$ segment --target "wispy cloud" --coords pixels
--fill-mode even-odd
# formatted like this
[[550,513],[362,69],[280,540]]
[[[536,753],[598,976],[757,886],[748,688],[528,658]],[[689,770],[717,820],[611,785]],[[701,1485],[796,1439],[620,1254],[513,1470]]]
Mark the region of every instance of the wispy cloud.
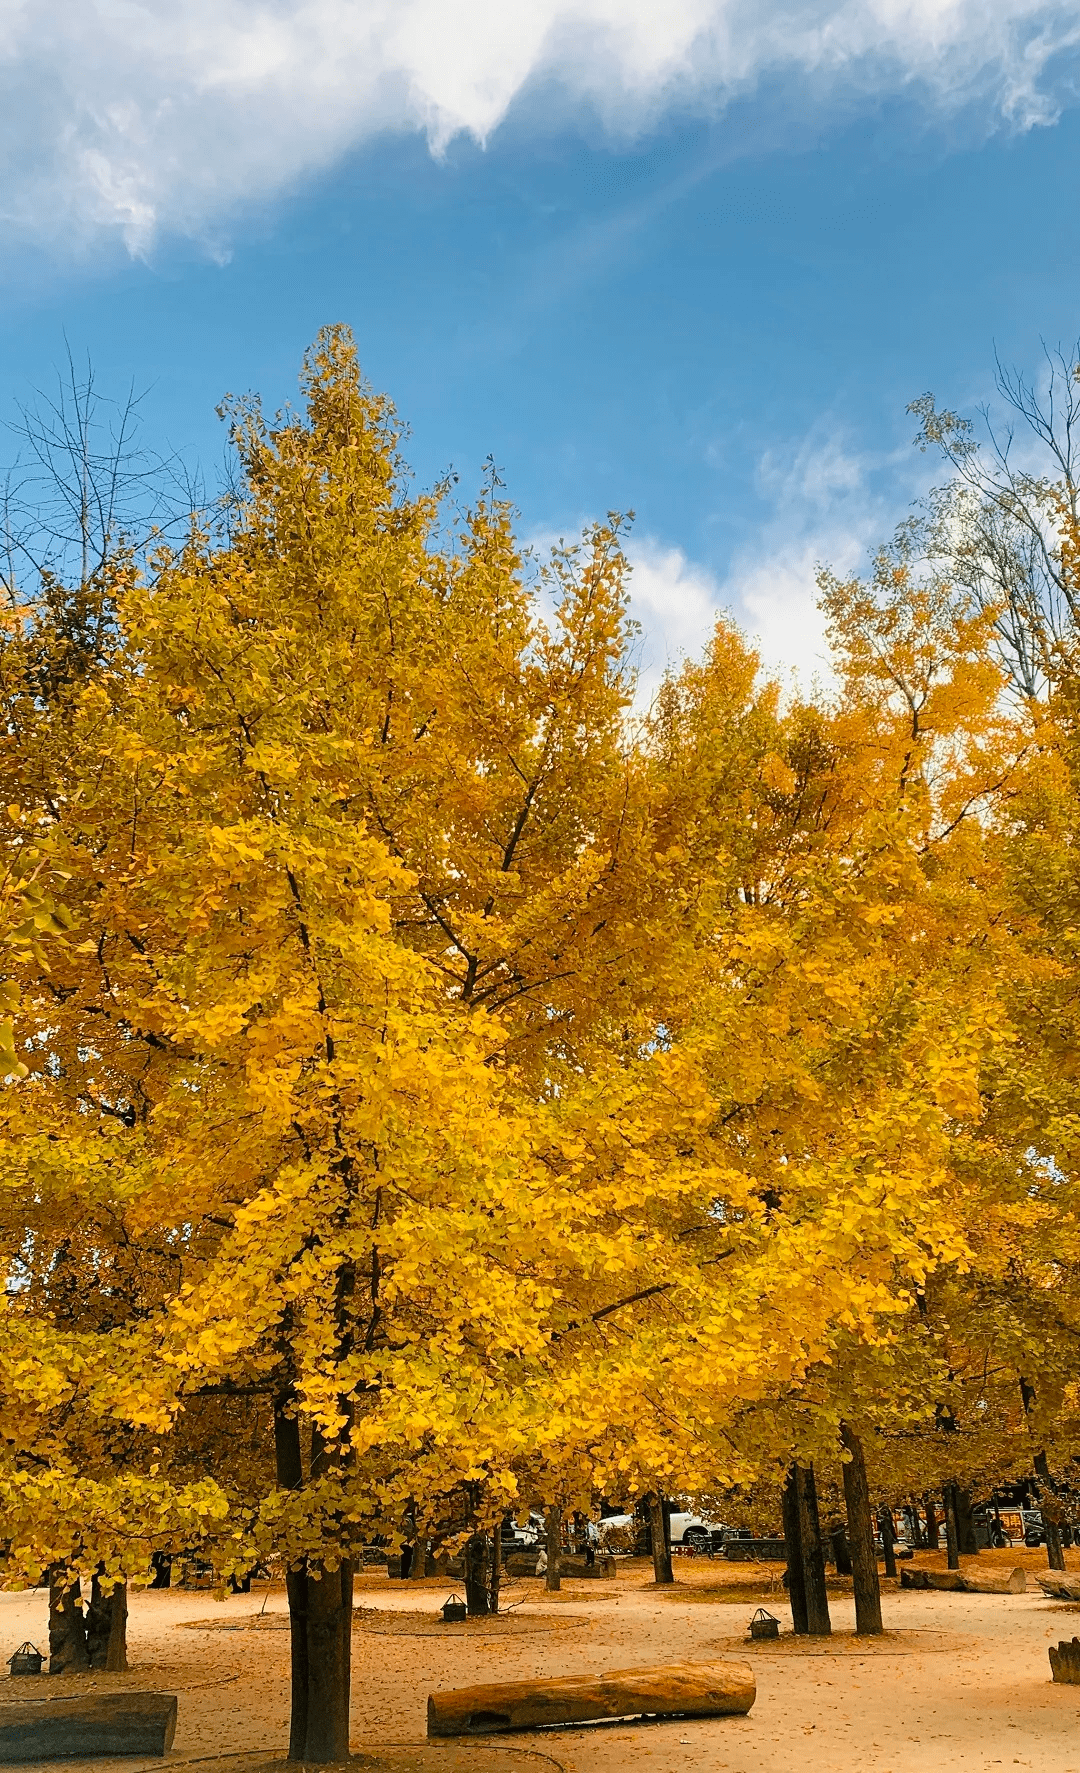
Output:
[[948,108],[978,100],[994,114],[1023,126],[1055,115],[1054,59],[1080,39],[1075,0],[665,0],[420,0],[0,0],[0,218],[10,229],[72,245],[119,233],[132,251],[146,251],[162,230],[205,236],[245,203],[270,197],[382,130],[423,130],[437,151],[461,131],[485,141],[530,84],[545,79],[620,133],[645,129],[670,106],[718,106],[768,74],[790,74],[875,92],[920,86],[931,102]]
[[826,564],[842,575],[864,572],[876,547],[887,538],[928,483],[935,464],[905,447],[895,452],[864,453],[824,420],[790,450],[769,452],[758,463],[757,481],[762,503],[762,520],[721,576],[690,560],[682,550],[646,537],[633,540],[632,547],[631,611],[643,628],[639,651],[641,698],[647,703],[667,666],[699,653],[719,615],[730,615],[758,646],[765,668],[805,689],[831,675],[829,651],[818,603],[817,571]]

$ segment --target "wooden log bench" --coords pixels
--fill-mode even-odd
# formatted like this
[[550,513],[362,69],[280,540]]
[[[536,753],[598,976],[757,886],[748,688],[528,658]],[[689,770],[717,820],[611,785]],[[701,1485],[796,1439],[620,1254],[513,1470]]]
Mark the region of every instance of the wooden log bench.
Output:
[[40,1763],[79,1758],[138,1756],[164,1756],[173,1743],[177,1714],[177,1696],[151,1692],[128,1691],[17,1703],[0,1703],[0,1764]]
[[428,1737],[476,1736],[556,1725],[635,1716],[697,1716],[746,1715],[756,1699],[756,1683],[750,1665],[740,1660],[696,1664],[686,1663],[614,1672],[596,1677],[562,1677],[449,1690],[428,1696]]
[[538,1553],[515,1552],[505,1558],[503,1567],[508,1575],[512,1577],[536,1577],[537,1571]]
[[1000,1594],[1017,1594],[1026,1592],[1026,1571],[1021,1567],[1015,1567],[1010,1571],[989,1571],[977,1574],[957,1571],[930,1571],[923,1569],[903,1569],[900,1574],[901,1588],[971,1593]]
[[1071,1600],[1080,1600],[1080,1573],[1046,1571],[1036,1573],[1035,1580],[1046,1594],[1052,1598]]
[[586,1563],[583,1554],[561,1554],[559,1560],[559,1573],[565,1578],[574,1580],[589,1579],[615,1579],[617,1572],[617,1561],[614,1555],[597,1552],[592,1565]]

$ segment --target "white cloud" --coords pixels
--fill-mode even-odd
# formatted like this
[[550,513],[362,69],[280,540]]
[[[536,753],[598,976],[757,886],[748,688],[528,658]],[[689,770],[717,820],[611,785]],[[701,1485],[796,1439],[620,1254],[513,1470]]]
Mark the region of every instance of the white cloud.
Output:
[[818,602],[817,571],[825,564],[841,575],[865,573],[872,553],[907,513],[913,499],[925,490],[936,464],[909,449],[873,454],[857,451],[824,420],[788,453],[769,452],[758,463],[757,479],[763,515],[750,540],[738,548],[722,577],[691,561],[682,550],[646,537],[631,541],[631,613],[641,625],[639,700],[647,704],[667,666],[699,653],[719,615],[729,614],[759,649],[765,669],[805,690],[831,676],[830,655]]
[[677,668],[683,659],[700,656],[718,618],[732,618],[760,653],[764,670],[808,691],[815,678],[827,681],[830,671],[823,624],[817,607],[816,570],[826,559],[846,571],[863,567],[867,550],[841,531],[809,538],[786,538],[766,530],[759,547],[740,556],[723,579],[688,558],[681,548],[667,547],[652,538],[638,538],[631,546],[631,614],[643,630],[634,654],[639,671],[637,705],[647,708],[667,668]]
[[654,538],[640,537],[632,539],[628,551],[633,570],[630,584],[631,614],[642,630],[634,653],[639,675],[638,703],[647,706],[668,667],[677,667],[684,657],[698,656],[725,603],[714,575],[689,560],[681,548],[665,546]]
[[1080,38],[1075,0],[298,0],[0,0],[0,217],[11,228],[69,245],[119,231],[133,251],[145,250],[163,229],[206,235],[246,202],[270,196],[383,129],[424,129],[436,149],[461,131],[484,141],[532,79],[554,81],[570,103],[588,104],[614,131],[640,130],[669,105],[717,105],[767,74],[788,72],[880,92],[919,83],[933,102],[949,107],[975,100],[1021,125],[1052,118],[1055,107],[1051,62]]

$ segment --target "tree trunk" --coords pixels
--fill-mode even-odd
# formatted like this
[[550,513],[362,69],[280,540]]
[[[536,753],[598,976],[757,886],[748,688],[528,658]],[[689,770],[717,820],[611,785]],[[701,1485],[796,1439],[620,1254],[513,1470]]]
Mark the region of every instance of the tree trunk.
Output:
[[495,1528],[492,1535],[491,1568],[489,1591],[489,1612],[493,1615],[499,1614],[502,1565],[501,1521]]
[[793,1629],[796,1634],[804,1635],[809,1632],[799,1516],[798,1466],[791,1465],[782,1492],[782,1514],[787,1565],[788,1595],[792,1613]]
[[349,1749],[352,1602],[352,1566],[344,1560],[337,1570],[329,1570],[323,1565],[309,1563],[305,1576],[307,1595],[308,1698],[305,1749],[302,1759],[319,1763],[347,1760]]
[[49,1572],[49,1674],[85,1673],[90,1667],[85,1623],[81,1604],[80,1580],[70,1581],[63,1566],[52,1566]]
[[897,1566],[895,1554],[895,1525],[891,1510],[883,1504],[878,1510],[878,1522],[882,1545],[885,1574],[887,1578],[897,1579]]
[[1060,1523],[1056,1517],[1056,1509],[1052,1480],[1045,1451],[1041,1451],[1035,1456],[1034,1467],[1039,1483],[1039,1501],[1045,1532],[1048,1568],[1063,1572],[1066,1568]]
[[301,1761],[306,1758],[309,1700],[308,1655],[307,1579],[305,1570],[286,1571],[286,1586],[290,1625],[290,1667],[291,1689],[289,1760]]
[[975,1529],[974,1516],[971,1492],[966,1489],[957,1488],[956,1496],[958,1550],[961,1555],[978,1555],[978,1544]]
[[853,1578],[857,1635],[880,1634],[883,1629],[873,1523],[863,1451],[860,1439],[847,1422],[840,1424],[841,1445],[851,1457],[843,1462],[842,1470]]
[[561,1584],[559,1561],[561,1549],[561,1530],[562,1510],[553,1505],[547,1508],[545,1512],[547,1566],[545,1582],[547,1591],[554,1592],[559,1591]]
[[[1048,1566],[1057,1571],[1065,1571],[1064,1547],[1060,1524],[1054,1502],[1054,1487],[1045,1450],[1041,1450],[1034,1456],[1034,1466],[1037,1482],[1037,1498],[1044,1526]],[[1029,1418],[1036,1399],[1035,1390],[1022,1375],[1019,1381],[1025,1420]]]
[[658,1492],[650,1491],[646,1498],[649,1515],[655,1583],[659,1585],[669,1585],[674,1583],[671,1552],[667,1540],[665,1516],[663,1500]]
[[126,1637],[128,1606],[127,1583],[120,1583],[108,1593],[103,1592],[99,1576],[95,1575],[92,1581],[91,1598],[86,1617],[86,1639],[90,1664],[93,1669],[122,1674],[128,1670]]
[[411,1548],[412,1553],[408,1573],[409,1578],[413,1580],[423,1580],[427,1577],[428,1549],[426,1541],[420,1540],[414,1542]]
[[959,1570],[959,1543],[955,1499],[956,1485],[949,1484],[944,1487],[943,1499],[947,1550],[947,1567],[951,1570]]
[[151,1561],[154,1571],[154,1575],[149,1587],[158,1590],[170,1588],[172,1563],[171,1554],[162,1552],[153,1552]]
[[[353,1569],[346,1560],[334,1571],[313,1560],[285,1573],[290,1620],[291,1699],[289,1760],[313,1763],[339,1762],[349,1756],[349,1731]],[[278,1484],[283,1488],[300,1489],[304,1485],[299,1425],[295,1417],[285,1413],[288,1400],[280,1400],[275,1408],[275,1448]]]
[[924,1498],[926,1515],[926,1544],[928,1550],[936,1552],[939,1548],[939,1525],[935,1501],[932,1497],[928,1496]]
[[853,1575],[853,1569],[851,1551],[844,1522],[839,1520],[830,1522],[827,1531],[827,1538],[833,1564],[838,1575],[846,1577]]
[[799,1525],[806,1597],[807,1627],[809,1635],[830,1635],[831,1627],[826,1586],[824,1552],[819,1516],[815,1477],[812,1465],[798,1467]]
[[489,1609],[489,1594],[485,1568],[487,1552],[486,1537],[483,1533],[474,1533],[466,1543],[464,1554],[464,1575],[468,1616],[487,1616]]

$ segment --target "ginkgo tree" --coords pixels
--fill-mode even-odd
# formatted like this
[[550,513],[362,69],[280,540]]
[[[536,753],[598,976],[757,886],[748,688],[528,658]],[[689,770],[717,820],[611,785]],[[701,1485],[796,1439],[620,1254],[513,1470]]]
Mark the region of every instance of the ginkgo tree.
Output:
[[[0,848],[21,894],[7,968],[14,1059],[0,1105],[7,1304],[0,1325],[6,1580],[30,1580],[43,1565],[108,1581],[145,1574],[152,1549],[204,1542],[223,1578],[274,1552],[289,1565],[294,1759],[333,1760],[347,1752],[352,1561],[373,1532],[420,1535],[451,1519],[482,1527],[525,1502],[631,1489],[715,1487],[798,1453],[777,1400],[848,1346],[884,1347],[932,1269],[966,1260],[955,1154],[997,1026],[984,974],[950,966],[950,940],[969,903],[937,890],[922,857],[930,803],[902,726],[872,703],[785,708],[730,629],[663,694],[651,722],[632,724],[625,559],[614,519],[552,558],[541,587],[530,581],[494,487],[461,518],[407,485],[392,408],[362,385],[350,339],[337,329],[319,339],[304,371],[305,411],[270,424],[252,402],[232,409],[245,486],[228,526],[142,564],[117,556],[101,585],[107,640],[73,670],[50,668],[66,643],[41,603],[16,609],[0,650]],[[952,705],[957,736],[932,808],[947,821],[982,782],[994,686],[974,673]]]

